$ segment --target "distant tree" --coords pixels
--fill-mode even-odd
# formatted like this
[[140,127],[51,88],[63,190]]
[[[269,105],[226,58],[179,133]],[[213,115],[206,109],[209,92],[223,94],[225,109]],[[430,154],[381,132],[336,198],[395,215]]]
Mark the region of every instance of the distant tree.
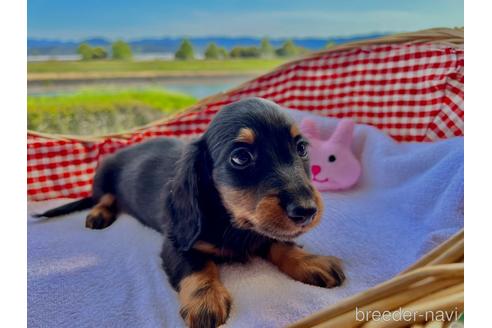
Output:
[[218,47],[215,43],[210,43],[207,47],[205,51],[204,55],[206,59],[224,59],[228,57],[228,54],[226,49],[222,47]]
[[187,60],[194,59],[194,52],[193,47],[191,43],[188,39],[183,39],[179,48],[176,52],[175,54],[175,58],[181,60]]
[[132,50],[129,44],[121,40],[118,40],[112,44],[112,58],[118,60],[127,60],[132,58]]
[[247,57],[246,58],[250,57],[257,58],[261,56],[259,48],[255,47],[248,47],[244,49],[243,53],[243,57]]
[[260,51],[261,57],[266,58],[270,58],[274,56],[275,56],[275,51],[268,38],[267,39],[266,37],[261,40]]
[[92,59],[104,59],[108,57],[108,53],[107,52],[104,48],[100,47],[97,47],[92,49]]
[[260,57],[260,50],[256,47],[234,47],[229,54],[231,58],[256,58]]
[[336,42],[332,40],[330,42],[329,40],[325,46],[325,49],[328,49],[334,47],[336,44]]
[[80,44],[76,52],[82,56],[82,60],[90,60],[92,59],[93,51],[92,47],[86,43],[81,43],[83,44]]
[[206,59],[219,59],[221,55],[219,48],[216,44],[212,42],[207,47],[204,54]]
[[220,56],[222,59],[226,59],[228,57],[228,53],[226,49],[222,47],[219,47],[219,50]]
[[242,49],[241,47],[235,47],[230,50],[229,55],[232,58],[237,58],[241,57],[241,53]]
[[295,45],[295,43],[290,39],[283,43],[281,47],[276,50],[276,54],[279,56],[284,57],[288,57],[295,56],[301,53],[301,49]]

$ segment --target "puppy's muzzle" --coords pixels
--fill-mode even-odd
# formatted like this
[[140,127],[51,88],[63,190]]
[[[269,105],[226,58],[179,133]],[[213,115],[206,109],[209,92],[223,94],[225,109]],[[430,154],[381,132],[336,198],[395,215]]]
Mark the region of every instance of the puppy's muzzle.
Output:
[[303,227],[311,223],[315,216],[318,210],[314,201],[310,199],[310,200],[301,201],[293,202],[287,205],[286,210],[287,216],[297,225]]

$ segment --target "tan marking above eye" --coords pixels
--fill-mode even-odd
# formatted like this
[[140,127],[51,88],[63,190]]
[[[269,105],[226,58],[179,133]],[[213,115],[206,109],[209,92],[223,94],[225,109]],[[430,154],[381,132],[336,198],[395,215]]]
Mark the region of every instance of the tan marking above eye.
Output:
[[238,135],[236,139],[236,141],[252,144],[255,142],[256,136],[254,131],[250,128],[241,128]]
[[295,138],[301,134],[299,129],[297,125],[296,124],[292,124],[291,128],[290,129],[290,133],[293,138]]

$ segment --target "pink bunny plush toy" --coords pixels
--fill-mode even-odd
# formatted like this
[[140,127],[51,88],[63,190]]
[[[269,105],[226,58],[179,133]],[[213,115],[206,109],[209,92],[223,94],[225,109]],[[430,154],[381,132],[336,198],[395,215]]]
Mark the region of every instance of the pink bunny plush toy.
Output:
[[352,152],[351,147],[353,136],[353,132],[355,123],[349,119],[342,119],[338,124],[334,132],[328,140],[321,140],[318,126],[314,120],[307,118],[301,122],[301,131],[309,140],[311,146],[309,151],[313,184],[320,191],[324,191],[341,190],[349,188],[355,184],[361,175],[361,164]]

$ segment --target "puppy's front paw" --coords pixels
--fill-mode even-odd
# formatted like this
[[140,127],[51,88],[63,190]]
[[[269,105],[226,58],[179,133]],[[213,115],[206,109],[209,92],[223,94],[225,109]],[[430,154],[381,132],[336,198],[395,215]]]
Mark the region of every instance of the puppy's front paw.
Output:
[[180,291],[181,301],[181,306],[180,313],[187,326],[191,328],[214,328],[225,323],[229,315],[232,302],[229,294],[225,288],[221,284],[211,283],[198,286],[192,290],[184,290]]
[[293,275],[294,279],[298,280],[311,285],[329,288],[340,286],[346,278],[341,267],[341,260],[335,257],[331,256],[307,255],[299,260],[298,267],[294,269]]
[[330,288],[340,286],[346,278],[341,267],[341,260],[332,256],[327,256],[313,255],[306,252],[298,246],[292,243],[277,242],[271,246],[267,255],[267,259],[274,264],[283,272],[298,281],[317,286]]

